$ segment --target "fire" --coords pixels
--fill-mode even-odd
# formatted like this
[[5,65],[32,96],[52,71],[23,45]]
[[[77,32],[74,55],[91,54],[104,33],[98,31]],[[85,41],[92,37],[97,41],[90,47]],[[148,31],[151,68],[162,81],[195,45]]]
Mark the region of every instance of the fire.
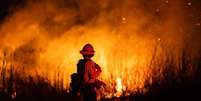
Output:
[[118,97],[122,95],[123,89],[122,81],[121,78],[117,78],[116,81],[116,87],[115,87],[117,92],[116,93],[117,98]]
[[[1,72],[9,72],[11,66],[21,73],[18,73],[26,78],[33,75],[35,81],[39,75],[47,79],[48,83],[61,89],[67,89],[69,92],[70,75],[76,71],[76,64],[82,57],[79,53],[82,46],[87,43],[91,43],[95,48],[95,57],[92,59],[100,65],[103,71],[100,78],[102,80],[107,83],[107,88],[104,92],[104,96],[116,96],[118,97],[125,93],[127,95],[138,92],[145,93],[148,91],[145,85],[151,85],[155,79],[159,80],[163,79],[163,74],[166,69],[166,63],[171,61],[175,66],[175,68],[170,68],[177,74],[180,68],[181,56],[182,58],[183,36],[185,33],[178,31],[176,26],[181,25],[182,19],[178,18],[183,13],[176,13],[172,14],[173,10],[180,10],[180,1],[176,1],[169,7],[164,7],[165,13],[154,15],[153,11],[147,11],[150,9],[139,7],[145,4],[140,0],[136,0],[136,3],[131,0],[126,0],[127,2],[112,0],[105,0],[101,3],[94,3],[90,1],[77,3],[78,7],[70,3],[67,7],[62,5],[64,0],[56,0],[53,2],[46,0],[43,2],[28,2],[26,6],[16,12],[2,23],[0,27],[1,42],[0,45],[0,65],[4,70],[6,66],[7,71],[0,69]],[[161,19],[161,21],[155,21],[160,14],[161,16],[157,19]],[[12,97],[16,97],[16,93],[12,93]],[[178,35],[174,33],[180,33]],[[6,65],[2,62],[6,62]]]

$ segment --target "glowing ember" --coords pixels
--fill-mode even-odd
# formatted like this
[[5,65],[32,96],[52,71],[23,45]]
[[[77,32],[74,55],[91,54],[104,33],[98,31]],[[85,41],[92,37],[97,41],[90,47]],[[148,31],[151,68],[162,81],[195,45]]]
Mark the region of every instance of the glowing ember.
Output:
[[12,99],[16,98],[16,91],[14,92],[13,93],[11,96]]
[[190,6],[193,4],[190,2],[188,2],[187,5]]

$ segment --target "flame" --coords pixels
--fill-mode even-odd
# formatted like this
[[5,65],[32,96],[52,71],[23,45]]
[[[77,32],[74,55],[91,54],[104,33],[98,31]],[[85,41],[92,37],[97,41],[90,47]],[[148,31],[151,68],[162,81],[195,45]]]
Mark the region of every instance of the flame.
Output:
[[117,78],[116,81],[116,87],[115,87],[117,92],[116,93],[117,98],[118,97],[122,95],[123,89],[122,82],[121,78]]
[[[110,97],[115,96],[121,96],[124,92],[127,94],[138,92],[146,92],[145,84],[152,84],[155,78],[161,79],[165,70],[165,64],[171,56],[175,56],[172,62],[175,65],[174,72],[178,72],[180,68],[181,56],[182,56],[183,38],[185,37],[185,33],[177,29],[181,24],[183,18],[180,6],[181,1],[169,2],[170,7],[162,7],[163,13],[159,11],[155,12],[154,8],[150,9],[141,7],[147,3],[140,0],[135,0],[136,2],[132,0],[119,1],[113,0],[93,0],[99,2],[94,2],[91,0],[81,1],[83,0],[76,0],[75,4],[71,2],[63,3],[66,0],[45,0],[42,2],[34,2],[31,0],[22,8],[17,10],[13,15],[8,17],[0,26],[0,37],[1,41],[0,46],[0,66],[4,65],[3,61],[6,61],[7,69],[12,65],[24,76],[30,75],[34,77],[40,75],[45,78],[53,85],[57,84],[62,85],[62,89],[69,89],[70,75],[76,71],[76,63],[83,57],[78,53],[85,43],[91,43],[95,48],[95,55],[93,59],[98,64],[101,66],[103,71],[100,77],[107,85],[105,95]],[[160,1],[148,1],[153,3],[153,5],[157,5]],[[67,8],[64,4],[68,4]],[[162,19],[159,21],[156,19]],[[177,12],[173,14],[172,12]]]

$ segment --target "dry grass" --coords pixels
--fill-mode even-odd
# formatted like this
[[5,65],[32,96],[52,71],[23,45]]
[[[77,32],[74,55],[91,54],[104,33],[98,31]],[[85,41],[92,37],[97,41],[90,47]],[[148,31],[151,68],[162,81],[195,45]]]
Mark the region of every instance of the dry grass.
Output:
[[[187,46],[182,49],[180,57],[176,58],[171,50],[166,48],[165,45],[157,45],[154,50],[153,56],[150,62],[149,67],[154,75],[147,79],[147,82],[145,82],[145,89],[148,89],[148,92],[145,93],[140,91],[139,92],[131,93],[129,97],[123,94],[119,99],[114,97],[110,99],[102,98],[102,100],[113,100],[117,101],[124,100],[130,101],[135,100],[147,100],[151,99],[158,100],[171,100],[177,98],[184,98],[194,96],[199,97],[199,93],[197,93],[201,88],[201,61],[200,63],[201,57],[199,53],[197,57],[193,57],[190,55],[190,51],[186,50]],[[44,100],[51,101],[49,100],[58,101],[64,101],[75,100],[75,97],[70,93],[68,89],[64,89],[63,81],[60,78],[59,73],[55,73],[53,86],[50,81],[46,78],[44,76],[38,75],[34,77],[30,76],[22,76],[23,71],[15,70],[11,64],[8,70],[6,66],[6,59],[3,59],[2,65],[0,69],[1,70],[0,81],[0,97],[1,101],[18,101],[27,100],[40,101]],[[167,98],[169,99],[162,99]]]

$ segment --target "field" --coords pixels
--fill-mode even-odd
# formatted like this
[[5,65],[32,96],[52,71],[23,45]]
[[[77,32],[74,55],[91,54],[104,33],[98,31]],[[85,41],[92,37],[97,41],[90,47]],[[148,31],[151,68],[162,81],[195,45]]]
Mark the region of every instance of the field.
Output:
[[[102,96],[101,101],[151,101],[149,100],[158,101],[187,100],[191,100],[200,99],[201,83],[201,58],[199,54],[197,58],[190,58],[186,51],[183,51],[183,55],[181,59],[180,64],[181,68],[175,72],[176,67],[173,63],[174,58],[169,54],[170,57],[165,59],[165,61],[160,61],[161,59],[156,56],[156,53],[153,57],[149,68],[153,68],[152,71],[154,75],[152,77],[152,84],[148,79],[145,83],[144,89],[147,92],[143,92],[140,90],[134,92],[130,91],[128,96],[126,94],[127,90],[122,90],[122,94],[118,97],[113,96],[109,98]],[[29,75],[30,76],[23,76],[23,70],[18,70],[14,69],[14,66],[10,65],[11,67],[9,69],[5,65],[6,62],[3,58],[3,63],[1,67],[0,97],[1,101],[70,101],[81,100],[80,96],[75,96],[71,94],[70,88],[64,88],[64,83],[59,77],[59,73],[55,73],[54,84],[51,84],[50,80],[44,76],[39,74],[33,77]],[[163,68],[163,74],[158,74],[159,70],[155,68],[158,66],[162,66],[159,68]],[[160,57],[165,55],[161,53]],[[110,89],[112,88],[107,88]]]

